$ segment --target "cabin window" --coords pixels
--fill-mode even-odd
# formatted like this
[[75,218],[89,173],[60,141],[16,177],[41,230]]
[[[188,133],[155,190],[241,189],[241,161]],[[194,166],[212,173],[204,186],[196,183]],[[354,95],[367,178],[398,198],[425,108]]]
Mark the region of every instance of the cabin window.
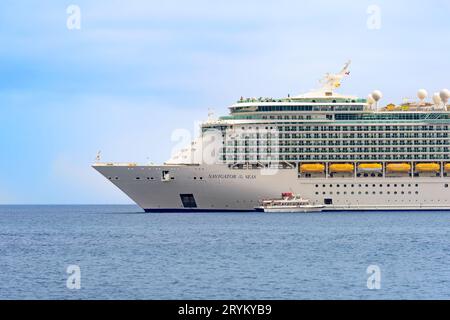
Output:
[[324,204],[327,205],[332,205],[333,204],[333,200],[329,198],[325,198],[327,199],[324,199]]

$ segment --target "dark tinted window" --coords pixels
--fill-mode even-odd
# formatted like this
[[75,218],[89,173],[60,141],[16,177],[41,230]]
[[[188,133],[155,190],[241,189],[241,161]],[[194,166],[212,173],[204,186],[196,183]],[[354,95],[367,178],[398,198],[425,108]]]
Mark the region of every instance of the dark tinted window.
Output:
[[194,194],[180,194],[180,196],[182,203],[185,208],[196,208],[197,206],[195,199],[193,195]]

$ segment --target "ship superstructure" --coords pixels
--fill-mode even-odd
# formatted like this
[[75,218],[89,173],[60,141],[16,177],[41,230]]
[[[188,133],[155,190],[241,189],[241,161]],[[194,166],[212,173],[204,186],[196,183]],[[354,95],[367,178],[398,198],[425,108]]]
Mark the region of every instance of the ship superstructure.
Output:
[[366,99],[335,93],[343,78],[349,74],[349,63],[337,74],[327,74],[322,81],[320,89],[301,95],[277,99],[271,98],[241,98],[230,107],[230,115],[216,119],[210,118],[201,125],[202,135],[187,148],[180,151],[162,166],[128,164],[96,163],[94,167],[147,211],[211,210],[252,210],[261,199],[275,197],[283,190],[289,189],[310,199],[312,204],[325,205],[331,210],[373,210],[450,209],[450,140],[449,136],[450,116],[447,104],[449,94],[447,90],[433,96],[433,103],[425,102],[426,92],[419,91],[420,101],[379,107],[380,92],[376,91]]

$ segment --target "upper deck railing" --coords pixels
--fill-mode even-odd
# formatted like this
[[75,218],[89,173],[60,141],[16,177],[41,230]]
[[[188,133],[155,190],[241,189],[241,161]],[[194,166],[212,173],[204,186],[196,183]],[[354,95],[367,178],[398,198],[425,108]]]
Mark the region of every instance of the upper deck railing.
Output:
[[235,103],[238,104],[242,104],[265,103],[367,103],[367,99],[355,98],[357,99],[347,98],[334,97],[330,97],[322,98],[324,97],[312,98],[297,98],[293,97],[283,98],[278,99],[265,97],[260,97],[258,98],[242,98]]

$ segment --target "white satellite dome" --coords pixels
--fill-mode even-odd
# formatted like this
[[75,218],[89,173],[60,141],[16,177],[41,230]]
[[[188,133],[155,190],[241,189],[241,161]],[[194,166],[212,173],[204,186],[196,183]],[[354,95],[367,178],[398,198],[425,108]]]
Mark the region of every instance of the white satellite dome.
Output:
[[422,101],[428,97],[428,92],[424,89],[420,89],[417,93],[417,97]]
[[370,105],[372,105],[376,102],[372,95],[373,94],[369,94],[367,98],[367,103]]
[[437,93],[434,93],[432,99],[435,105],[437,105],[441,104],[442,101],[440,97],[440,93],[439,92],[435,92]]
[[373,91],[372,95],[373,99],[377,102],[383,97],[382,92],[378,90],[374,90],[376,91]]
[[450,96],[450,91],[448,89],[444,89],[442,90],[441,90],[439,94],[442,101],[445,103],[449,100]]

